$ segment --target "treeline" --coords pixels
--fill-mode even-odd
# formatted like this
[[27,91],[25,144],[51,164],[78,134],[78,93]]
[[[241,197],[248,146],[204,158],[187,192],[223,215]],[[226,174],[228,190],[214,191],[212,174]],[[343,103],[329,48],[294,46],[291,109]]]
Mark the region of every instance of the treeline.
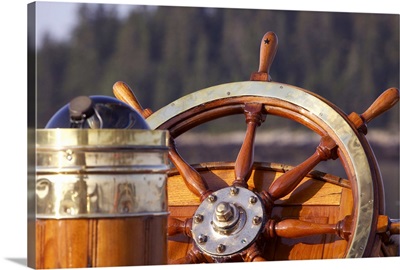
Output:
[[[230,82],[248,80],[251,73],[258,69],[260,39],[268,31],[275,31],[279,40],[278,51],[271,69],[272,79],[304,88],[323,96],[348,113],[355,111],[361,114],[386,88],[399,86],[399,16],[387,14],[369,14],[281,11],[271,10],[179,7],[164,7],[138,6],[124,19],[120,19],[114,5],[80,4],[77,24],[69,41],[54,41],[50,35],[46,36],[37,52],[37,127],[42,128],[56,111],[77,95],[112,95],[112,85],[119,80],[125,81],[133,88],[142,105],[154,111],[184,95],[210,86]],[[398,104],[397,109],[389,112],[379,118],[374,125],[383,128],[398,127]]]

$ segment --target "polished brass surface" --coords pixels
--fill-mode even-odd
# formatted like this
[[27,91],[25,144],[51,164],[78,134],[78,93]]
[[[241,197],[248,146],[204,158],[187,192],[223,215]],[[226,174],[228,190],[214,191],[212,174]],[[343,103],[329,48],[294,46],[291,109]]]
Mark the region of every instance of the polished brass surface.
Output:
[[105,174],[50,174],[48,175],[38,175],[36,188],[37,218],[77,218],[88,217],[92,218],[103,217],[114,217],[148,215],[167,215],[166,175],[162,174],[134,174],[130,175],[124,174],[115,175]]
[[203,216],[201,220],[194,218],[192,226],[192,234],[196,244],[202,251],[211,256],[227,256],[240,251],[250,246],[257,238],[262,229],[262,222],[266,220],[264,207],[260,201],[252,203],[249,202],[249,198],[258,197],[255,193],[247,189],[240,187],[235,187],[235,191],[233,194],[231,188],[227,187],[219,190],[213,193],[215,201],[204,200],[197,210],[195,216]]
[[36,217],[47,219],[73,218],[122,217],[145,215],[167,215],[166,173],[169,168],[168,153],[168,137],[168,131],[135,130],[52,129],[37,130],[36,157]]

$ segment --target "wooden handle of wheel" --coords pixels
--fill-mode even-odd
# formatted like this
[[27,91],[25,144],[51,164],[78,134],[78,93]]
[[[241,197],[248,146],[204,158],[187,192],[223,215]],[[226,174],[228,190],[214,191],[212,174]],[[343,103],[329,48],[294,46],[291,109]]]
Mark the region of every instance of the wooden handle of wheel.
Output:
[[390,220],[390,225],[389,223],[388,231],[389,231],[391,235],[396,234],[400,234],[400,220],[398,219],[394,220]]
[[350,113],[348,117],[358,130],[367,135],[367,124],[372,120],[378,116],[382,114],[391,108],[396,105],[399,100],[399,90],[396,88],[389,88],[380,95],[365,112],[360,115],[354,112]]
[[260,49],[260,53],[259,68],[258,72],[254,72],[251,76],[250,80],[255,81],[271,81],[270,70],[273,61],[277,51],[278,39],[277,35],[273,32],[267,32],[263,37],[261,42]]
[[266,224],[266,231],[269,236],[275,236],[287,238],[297,238],[315,235],[326,234],[335,234],[339,236],[344,239],[348,239],[351,233],[352,224],[352,220],[351,216],[347,216],[342,220],[334,224],[322,224],[304,221],[293,219],[287,219],[276,223],[272,220]]
[[149,109],[143,109],[133,92],[131,88],[125,83],[121,81],[117,81],[113,86],[113,92],[116,98],[128,104],[134,108],[136,110],[145,118],[146,118],[152,114],[152,111]]
[[389,88],[378,97],[373,103],[361,116],[364,120],[368,123],[373,119],[385,112],[391,108],[398,102],[399,98],[399,90],[395,88]]
[[380,233],[385,233],[389,232],[390,235],[396,234],[400,234],[400,219],[390,219],[388,216],[384,215],[379,215],[378,217],[377,228],[377,232]]

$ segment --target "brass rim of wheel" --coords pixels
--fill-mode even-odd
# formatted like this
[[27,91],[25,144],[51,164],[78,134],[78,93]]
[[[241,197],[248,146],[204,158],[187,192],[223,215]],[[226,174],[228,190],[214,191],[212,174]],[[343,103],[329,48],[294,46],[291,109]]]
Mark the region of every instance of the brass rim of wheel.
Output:
[[245,110],[245,104],[262,104],[262,115],[275,115],[295,121],[310,129],[322,137],[328,136],[337,144],[337,152],[350,183],[354,201],[352,217],[353,219],[352,230],[345,256],[349,258],[356,258],[368,255],[371,245],[374,240],[372,236],[372,229],[378,214],[374,209],[380,209],[381,205],[377,197],[380,177],[375,158],[365,137],[356,130],[346,115],[337,107],[319,96],[304,89],[285,84],[274,82],[265,82],[245,81],[218,85],[189,94],[171,103],[150,115],[146,120],[152,129],[166,129],[170,131],[171,137],[175,138],[192,128],[207,122],[227,115],[242,114]]

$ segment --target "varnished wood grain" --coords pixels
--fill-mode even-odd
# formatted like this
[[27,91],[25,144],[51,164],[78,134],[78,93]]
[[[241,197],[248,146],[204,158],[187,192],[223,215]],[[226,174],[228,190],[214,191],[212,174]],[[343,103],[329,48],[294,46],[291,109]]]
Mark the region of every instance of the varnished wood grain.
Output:
[[169,157],[171,161],[175,166],[179,172],[187,188],[200,199],[200,201],[204,200],[212,192],[209,188],[207,183],[199,173],[181,157],[176,149],[175,144],[172,138],[170,140]]
[[143,108],[140,104],[134,93],[130,87],[129,85],[124,82],[120,81],[117,81],[113,86],[113,92],[115,96],[115,97],[131,106],[136,110],[145,118],[146,118],[152,114],[152,112],[149,108],[143,109]]
[[274,201],[287,195],[294,190],[306,175],[321,161],[333,158],[333,159],[337,158],[336,150],[337,148],[336,143],[328,136],[322,137],[319,145],[317,149],[313,155],[303,162],[297,166],[282,175],[274,181],[268,189],[267,193]]
[[262,113],[263,106],[259,103],[247,103],[244,110],[246,118],[247,127],[244,140],[236,160],[235,169],[235,180],[233,184],[241,186],[247,188],[247,182],[251,172],[253,165],[254,161],[254,157],[256,129],[264,121],[265,117]]
[[360,115],[354,112],[349,114],[349,118],[353,123],[356,127],[358,129],[365,134],[367,134],[367,123],[368,123],[394,106],[399,100],[399,90],[396,88],[389,88],[380,95],[371,105],[365,112]]
[[277,35],[273,32],[267,32],[263,37],[261,41],[260,48],[260,54],[259,67],[258,72],[254,72],[251,76],[250,80],[267,81],[271,81],[271,77],[269,73],[273,61],[277,51],[278,39]]
[[167,237],[166,233],[167,223],[167,218],[164,216],[150,216],[148,217],[112,218],[98,219],[64,219],[60,220],[52,219],[46,219],[37,220],[36,225],[36,268],[70,268],[124,266],[143,265],[159,265],[167,263]]
[[[309,177],[305,177],[294,191],[274,203],[281,205],[297,205],[301,204],[308,205],[339,205],[341,197],[342,187],[337,185]],[[183,185],[183,180],[180,175],[174,175],[169,177],[168,182],[168,193],[169,195],[168,202],[170,206],[179,205],[198,205],[199,203],[197,196],[190,192],[187,187]],[[234,179],[234,174],[232,168],[229,170],[221,164],[222,167],[201,171],[201,174],[211,189],[216,190],[226,187],[232,184]],[[248,182],[250,188],[260,192],[263,189],[267,189],[274,180],[283,174],[282,172],[278,172],[271,170],[252,170]]]

